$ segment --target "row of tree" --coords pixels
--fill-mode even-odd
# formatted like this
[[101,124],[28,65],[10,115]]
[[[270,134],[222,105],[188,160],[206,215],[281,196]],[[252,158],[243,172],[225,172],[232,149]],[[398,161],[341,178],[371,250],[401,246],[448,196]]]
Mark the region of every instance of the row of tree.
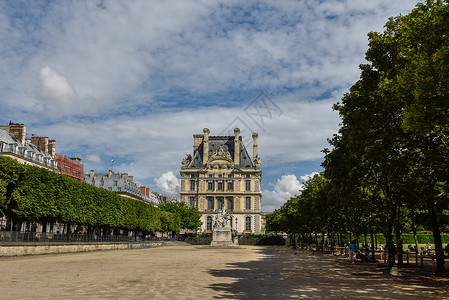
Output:
[[184,203],[170,202],[157,207],[145,202],[121,196],[117,194],[38,167],[21,164],[8,157],[0,156],[0,216],[5,216],[17,223],[28,221],[44,224],[57,222],[67,224],[87,226],[91,228],[100,227],[108,231],[118,229],[146,233],[150,233],[159,231],[166,232],[179,232],[181,228],[195,230],[201,226],[200,215],[197,209],[188,207]]
[[[449,60],[449,6],[447,1],[429,0],[423,4],[419,3],[410,14],[389,19],[382,33],[374,32],[369,33],[369,48],[366,54],[367,63],[360,66],[361,77],[334,107],[340,114],[342,121],[339,133],[329,140],[331,149],[325,149],[324,173],[307,182],[306,188],[301,195],[289,201],[279,210],[267,218],[267,223],[274,228],[284,222],[282,229],[290,233],[336,233],[349,231],[354,234],[384,232],[387,240],[386,245],[390,255],[386,272],[394,265],[394,250],[402,248],[401,235],[404,229],[414,231],[420,226],[433,232],[438,271],[444,271],[444,259],[441,232],[449,230]],[[399,263],[402,258],[399,251]]]

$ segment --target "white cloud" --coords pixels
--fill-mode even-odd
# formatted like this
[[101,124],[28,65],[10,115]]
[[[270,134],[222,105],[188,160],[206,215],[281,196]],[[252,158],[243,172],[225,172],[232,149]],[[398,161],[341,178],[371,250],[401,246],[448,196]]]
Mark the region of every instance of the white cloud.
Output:
[[96,163],[100,163],[101,161],[101,159],[99,155],[86,155],[86,159],[91,162]]
[[[56,2],[49,4],[44,19],[37,7],[32,7],[32,13],[41,17],[29,24],[33,29],[32,33],[17,25],[8,27],[8,23],[0,23],[1,45],[0,71],[8,76],[4,82],[9,88],[6,100],[12,110],[19,107],[35,114],[32,104],[37,99],[24,99],[24,92],[33,90],[37,80],[46,81],[40,94],[31,96],[43,101],[63,101],[78,96],[80,104],[64,111],[71,114],[108,115],[112,111],[120,110],[130,112],[142,105],[153,103],[155,95],[172,97],[172,91],[181,90],[196,95],[228,91],[232,89],[259,89],[274,90],[299,88],[305,84],[312,85],[315,90],[343,87],[357,79],[359,73],[357,66],[362,62],[367,43],[366,34],[372,30],[380,30],[389,16],[410,10],[416,2],[411,0],[393,1],[325,1],[318,4],[314,0],[299,2],[250,2],[246,4],[231,2],[225,5],[218,2],[177,1],[163,2],[134,1],[130,2],[108,1],[102,7],[93,2]],[[57,115],[45,108],[41,113]],[[143,98],[135,95],[143,92]]]
[[36,96],[43,106],[46,111],[50,110],[51,114],[61,110],[67,110],[70,106],[73,101],[75,101],[76,95],[72,88],[69,84],[66,79],[53,69],[47,66],[45,66],[39,70],[39,86],[35,90],[35,94]]
[[162,174],[159,178],[155,178],[154,180],[159,188],[169,195],[170,197],[179,199],[180,187],[180,180],[176,177],[172,171],[168,171],[168,172]]
[[[192,153],[193,133],[202,133],[202,128],[209,127],[212,136],[220,134],[237,116],[247,125],[239,124],[243,134],[249,137],[253,130],[259,133],[259,153],[266,183],[275,182],[282,174],[293,173],[301,163],[322,159],[321,149],[328,146],[326,140],[338,130],[339,117],[331,108],[359,77],[358,65],[364,62],[368,31],[381,31],[389,16],[410,12],[417,0],[333,0],[220,2],[206,1],[125,1],[111,0],[99,5],[93,1],[62,1],[16,6],[15,1],[0,3],[0,94],[2,114],[9,120],[27,124],[28,128],[56,139],[58,152],[73,152],[85,157],[85,169],[110,168],[110,161],[101,162],[99,157],[115,157],[114,168],[133,175],[147,186],[168,170],[179,170],[184,153]],[[266,91],[284,113],[267,119],[262,129],[242,111],[260,90]],[[273,189],[273,199],[282,195]]]
[[[312,172],[311,174],[307,174],[302,176],[300,176],[300,179],[303,181],[301,182],[305,182],[312,178],[316,175],[320,175],[319,174],[318,172]],[[301,189],[303,189],[304,185],[303,187],[303,184]]]
[[[304,188],[304,184],[300,182],[294,174],[286,174],[279,179],[278,178],[273,190],[264,190],[262,194],[262,208],[263,212],[271,212],[284,204],[288,200],[296,195],[299,195]],[[312,172],[311,174],[307,174],[299,177],[303,183],[314,176],[320,174],[317,172]]]

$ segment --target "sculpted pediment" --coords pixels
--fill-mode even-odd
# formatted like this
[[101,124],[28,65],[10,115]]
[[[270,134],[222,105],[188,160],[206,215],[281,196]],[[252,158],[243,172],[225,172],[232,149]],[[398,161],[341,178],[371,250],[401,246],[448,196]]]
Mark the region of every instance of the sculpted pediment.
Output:
[[229,152],[225,151],[223,147],[219,147],[209,158],[207,164],[211,167],[217,166],[221,168],[229,168],[233,166],[234,164],[233,160]]

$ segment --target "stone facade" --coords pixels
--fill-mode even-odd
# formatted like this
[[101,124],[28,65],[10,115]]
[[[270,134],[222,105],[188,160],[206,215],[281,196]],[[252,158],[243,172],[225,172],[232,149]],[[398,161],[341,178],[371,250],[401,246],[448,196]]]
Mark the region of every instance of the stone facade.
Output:
[[[84,174],[84,182],[95,186],[101,188],[114,192],[121,194],[121,196],[133,198],[138,200],[142,200],[151,204],[155,205],[159,204],[155,201],[155,196],[151,196],[151,192],[148,191],[149,196],[142,192],[141,186],[138,182],[134,182],[133,177],[125,173],[115,173],[109,169],[108,173],[95,173],[93,169],[88,173]],[[146,191],[145,187],[142,188]]]
[[32,136],[31,139],[26,138],[26,126],[23,124],[17,124],[11,123],[8,125],[0,125],[0,155],[11,157],[20,163],[41,167],[59,173],[57,162],[54,158],[55,140],[49,140],[48,137],[38,137]]
[[260,161],[257,151],[257,134],[253,133],[253,154],[251,158],[244,145],[238,128],[234,128],[234,136],[209,136],[210,130],[205,127],[202,134],[193,135],[194,140],[193,149],[193,156],[189,155],[182,161],[181,176],[181,201],[192,207],[196,207],[201,212],[202,232],[211,232],[213,224],[217,215],[217,211],[223,207],[230,213],[229,227],[240,234],[245,233],[264,233],[264,222],[261,210],[261,174]]

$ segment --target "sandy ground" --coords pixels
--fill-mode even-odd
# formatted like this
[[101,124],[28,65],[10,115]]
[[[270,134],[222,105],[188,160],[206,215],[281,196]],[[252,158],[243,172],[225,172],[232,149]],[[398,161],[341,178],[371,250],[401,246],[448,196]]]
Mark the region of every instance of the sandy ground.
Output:
[[257,247],[247,246],[243,249],[213,249],[194,246],[166,246],[155,248],[91,252],[83,253],[0,258],[0,299],[278,299],[301,298],[349,298],[382,299],[392,298],[417,299],[449,298],[449,279],[420,274],[403,272],[400,276],[385,276],[381,274],[382,269],[374,264],[351,264],[346,260],[329,255],[315,254],[303,251],[297,251],[284,247]]

